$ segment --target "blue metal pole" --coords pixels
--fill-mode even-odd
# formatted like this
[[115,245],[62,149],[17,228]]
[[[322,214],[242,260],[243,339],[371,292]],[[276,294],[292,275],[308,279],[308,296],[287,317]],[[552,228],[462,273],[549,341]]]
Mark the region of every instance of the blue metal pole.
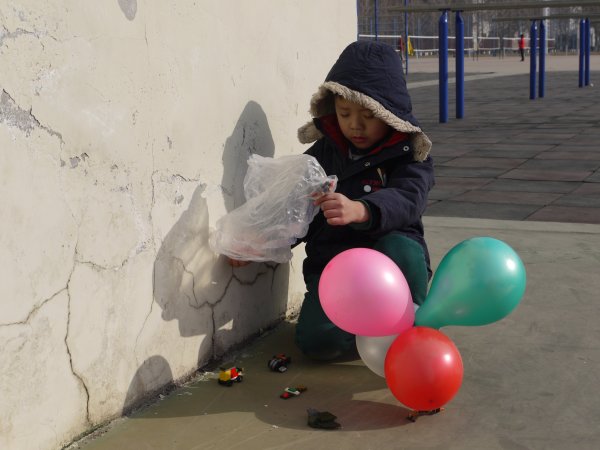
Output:
[[530,31],[530,99],[536,99],[536,56],[537,34],[537,30],[536,21],[532,20]]
[[374,13],[375,33],[375,39],[377,42],[378,38],[378,0],[374,0]]
[[448,11],[444,9],[439,20],[439,101],[439,123],[446,123],[448,120]]
[[584,55],[585,63],[585,69],[584,78],[585,84],[587,87],[590,83],[590,62],[591,44],[590,23],[590,19],[586,17],[585,22],[585,57]]
[[455,25],[456,35],[455,39],[456,75],[456,118],[459,119],[464,117],[464,22],[461,16],[461,12],[456,10],[456,20]]
[[[405,59],[405,73],[408,74],[409,61],[408,56],[409,58],[408,38],[409,40],[408,31],[408,14],[405,10],[404,15],[404,23],[405,27],[404,34]],[[407,5],[407,1],[409,0],[404,0],[404,4],[405,8]]]
[[585,51],[585,23],[583,19],[581,19],[579,25],[579,88],[583,87],[584,83],[584,73],[585,59],[584,55]]
[[545,94],[545,67],[546,45],[546,28],[543,20],[540,20],[539,29],[539,79],[538,94],[539,98],[543,98]]

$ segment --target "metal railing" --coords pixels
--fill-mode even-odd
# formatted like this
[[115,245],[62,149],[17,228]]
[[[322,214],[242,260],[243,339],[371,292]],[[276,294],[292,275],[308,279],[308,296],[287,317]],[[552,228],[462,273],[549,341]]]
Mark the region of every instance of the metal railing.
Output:
[[[503,57],[507,54],[518,54],[518,37],[481,37],[477,39],[468,36],[464,38],[464,55],[474,57],[481,55],[485,55]],[[408,39],[409,45],[409,55],[417,58],[421,57],[436,56],[439,54],[439,40],[438,36],[427,36],[409,35]],[[403,35],[391,34],[376,35],[372,34],[359,34],[357,38],[362,39],[378,40],[393,46],[399,53],[402,49],[403,41]],[[556,45],[555,39],[546,39],[546,53],[555,53]],[[448,36],[448,50],[450,54],[455,54],[455,36]],[[528,53],[531,49],[526,45],[525,49]]]

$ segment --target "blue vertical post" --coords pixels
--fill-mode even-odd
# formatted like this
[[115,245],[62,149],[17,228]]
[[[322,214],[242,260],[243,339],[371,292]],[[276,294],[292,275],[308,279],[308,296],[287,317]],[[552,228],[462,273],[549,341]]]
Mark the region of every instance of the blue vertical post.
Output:
[[439,20],[439,75],[439,123],[446,123],[448,120],[448,11],[444,9]]
[[375,33],[375,39],[377,42],[378,38],[378,0],[374,0],[374,19],[375,29],[374,27]]
[[537,35],[537,28],[536,21],[532,20],[530,31],[530,99],[536,99],[536,57]]
[[[408,14],[405,10],[404,15],[404,36],[405,58],[405,73],[408,74],[409,58],[408,60],[409,54],[409,49],[408,44],[409,40],[408,31]],[[407,1],[409,0],[404,0],[404,4],[405,8],[407,5]]]
[[545,67],[546,45],[546,27],[542,18],[539,25],[539,79],[538,94],[539,98],[543,98],[545,94]]
[[591,44],[590,23],[590,19],[586,17],[585,22],[585,56],[584,54],[585,63],[584,82],[587,87],[590,83],[590,62]]
[[456,118],[459,119],[464,117],[464,22],[461,16],[461,12],[456,10],[455,34],[456,34],[455,38],[456,76]]
[[581,19],[579,25],[579,88],[583,87],[584,83],[585,49],[585,23],[583,19]]

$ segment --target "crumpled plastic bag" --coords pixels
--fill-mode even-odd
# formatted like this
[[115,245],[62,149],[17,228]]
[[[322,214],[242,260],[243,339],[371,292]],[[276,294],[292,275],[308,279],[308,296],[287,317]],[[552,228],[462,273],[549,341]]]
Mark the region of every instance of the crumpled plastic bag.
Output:
[[248,170],[244,180],[244,191],[247,202],[220,218],[209,238],[209,245],[215,253],[223,254],[233,259],[249,261],[271,261],[281,263],[287,262],[292,258],[291,245],[306,235],[309,225],[319,211],[318,207],[313,204],[314,199],[323,194],[335,191],[337,180],[336,176],[327,176],[315,158],[309,155],[303,154],[276,158],[263,157],[259,155],[251,155],[248,161]]

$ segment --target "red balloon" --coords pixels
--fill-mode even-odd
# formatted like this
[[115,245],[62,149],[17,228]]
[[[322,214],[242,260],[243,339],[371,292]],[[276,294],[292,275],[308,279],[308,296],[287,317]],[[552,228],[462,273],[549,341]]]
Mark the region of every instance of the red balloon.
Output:
[[389,348],[385,358],[384,369],[387,384],[394,396],[403,404],[410,408],[418,411],[433,410],[441,407],[451,400],[459,390],[463,377],[463,365],[461,355],[452,341],[445,335],[439,331],[428,327],[417,326],[401,333]]

